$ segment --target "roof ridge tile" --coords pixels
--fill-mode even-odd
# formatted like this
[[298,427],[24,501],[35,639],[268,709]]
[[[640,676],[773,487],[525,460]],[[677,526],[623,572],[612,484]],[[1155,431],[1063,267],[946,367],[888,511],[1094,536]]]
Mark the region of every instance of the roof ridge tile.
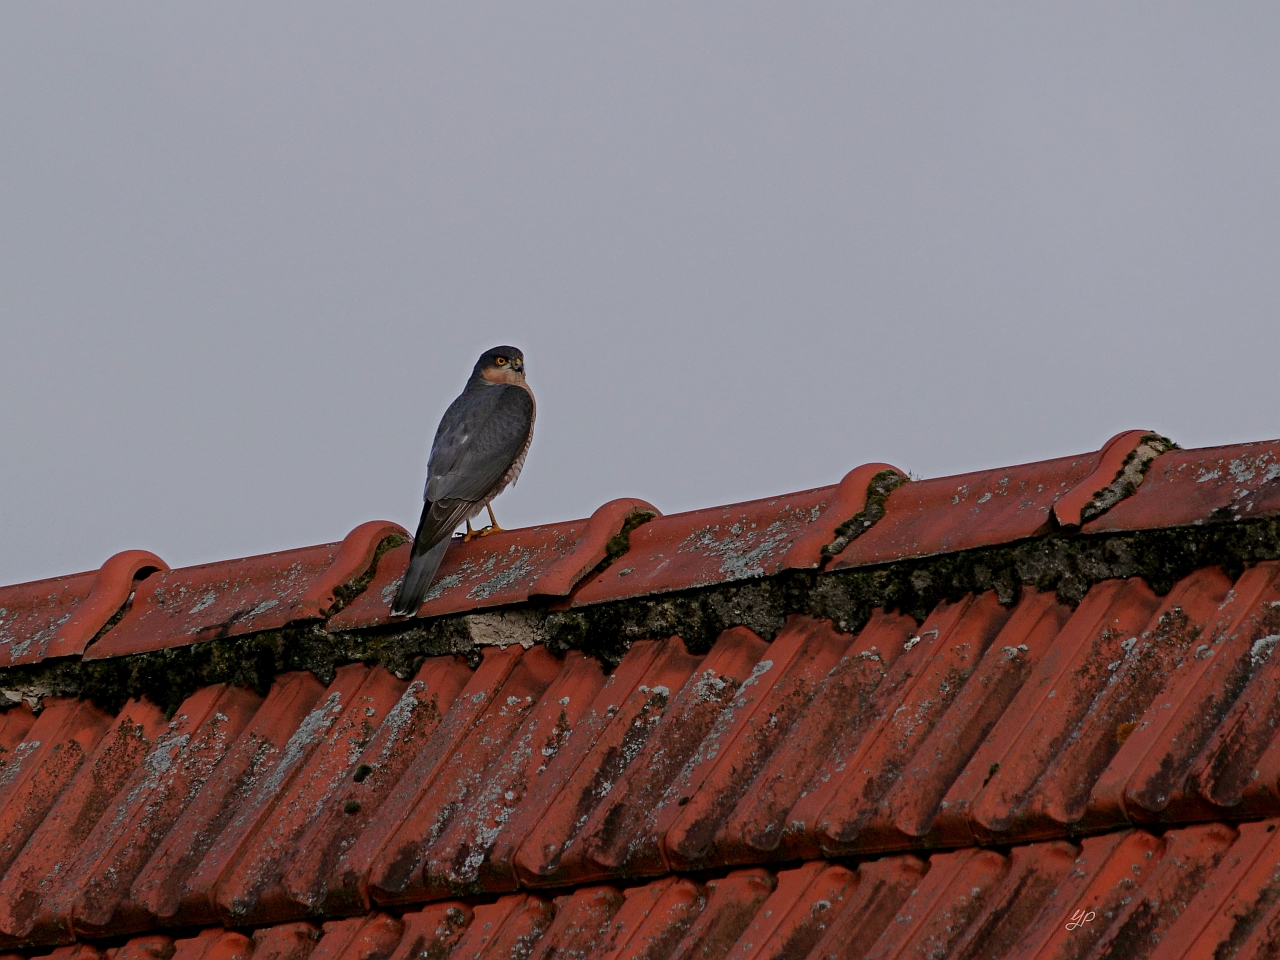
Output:
[[137,581],[153,572],[169,570],[168,565],[155,554],[142,550],[125,550],[113,555],[96,571],[22,584],[0,587],[0,667],[39,662],[49,658],[81,655],[90,644],[120,613],[132,598]]
[[1100,449],[1096,468],[1075,487],[1057,500],[1053,508],[1054,517],[1061,526],[1073,529],[1101,515],[1138,489],[1152,460],[1178,446],[1171,441],[1150,431],[1131,430],[1115,435]]

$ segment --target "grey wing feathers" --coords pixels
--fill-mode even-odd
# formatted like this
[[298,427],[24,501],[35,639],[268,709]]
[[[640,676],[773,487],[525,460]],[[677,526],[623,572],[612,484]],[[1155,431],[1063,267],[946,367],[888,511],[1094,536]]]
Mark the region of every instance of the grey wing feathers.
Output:
[[523,448],[532,423],[533,401],[526,391],[514,385],[503,384],[488,387],[475,393],[464,392],[450,407],[442,420],[432,447],[424,499],[431,502],[453,499],[476,501],[483,499],[499,481]]

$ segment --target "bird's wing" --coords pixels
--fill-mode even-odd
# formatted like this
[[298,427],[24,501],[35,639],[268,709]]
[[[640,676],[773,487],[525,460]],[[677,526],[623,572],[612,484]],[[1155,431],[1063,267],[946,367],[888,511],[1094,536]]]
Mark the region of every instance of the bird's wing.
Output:
[[450,406],[440,424],[433,444],[423,500],[432,502],[457,500],[473,502],[483,501],[521,452],[532,426],[533,400],[526,390],[512,384],[497,384],[472,392],[464,392]]
[[446,499],[425,503],[414,544],[414,555],[424,552],[441,540],[449,537],[460,523],[471,518],[478,512],[476,502],[468,500]]

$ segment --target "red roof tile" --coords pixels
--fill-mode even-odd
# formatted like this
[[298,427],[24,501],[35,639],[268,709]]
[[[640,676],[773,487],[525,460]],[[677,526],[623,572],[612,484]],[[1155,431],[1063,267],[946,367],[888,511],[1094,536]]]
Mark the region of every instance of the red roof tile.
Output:
[[1085,532],[1096,533],[1172,527],[1280,514],[1280,441],[1262,442],[1193,450],[1177,450],[1166,453],[1151,462],[1142,484],[1133,495],[1083,527]]
[[[1097,464],[1092,473],[1071,490],[1055,501],[1053,511],[1056,521],[1064,527],[1077,527],[1094,516],[1100,515],[1128,496],[1144,481],[1146,471],[1152,459],[1174,447],[1171,441],[1144,430],[1135,430],[1118,434],[1106,443],[1099,452]],[[1126,477],[1127,469],[1131,475]]]
[[1008,543],[1047,532],[1055,523],[1079,525],[1083,512],[1101,490],[1116,480],[1128,457],[1150,435],[1144,431],[1130,431],[1113,438],[1098,452],[946,478],[916,481],[899,487],[888,496],[884,517],[835,557],[829,569],[840,569]]
[[321,934],[320,929],[308,923],[288,923],[260,929],[253,933],[254,946],[253,953],[254,960],[307,960]]
[[297,768],[310,732],[324,719],[323,707],[317,718],[314,709],[324,694],[324,687],[310,674],[298,673],[279,677],[249,724],[234,741],[224,746],[223,757],[198,794],[187,802],[185,809],[129,885],[129,899],[135,910],[149,913],[157,926],[184,926],[216,922],[216,915],[206,895],[207,886],[200,881],[200,870],[213,846],[244,831],[244,822],[254,815],[267,786],[277,787],[286,782],[289,772]]
[[772,960],[785,957],[806,956],[824,935],[829,919],[842,913],[858,883],[855,872],[842,866],[813,862],[777,875],[775,888],[764,909],[759,910],[727,955],[728,960]]
[[6,751],[0,793],[0,871],[7,871],[63,792],[79,772],[111,724],[111,718],[91,704],[73,699],[55,699],[46,704],[32,724],[29,712],[23,708],[11,709],[5,716],[5,733],[9,734],[10,718],[21,719],[26,732]]
[[89,936],[110,935],[155,927],[154,918],[131,901],[127,884],[149,860],[154,848],[181,816],[191,796],[199,792],[228,748],[252,719],[262,699],[243,689],[219,685],[203,689],[187,700],[162,733],[152,741],[151,750],[81,846],[70,869],[64,870],[44,898],[44,907],[65,910],[73,916],[76,932]]
[[[773,875],[757,868],[702,882],[670,876],[622,891],[610,886],[588,887],[551,900],[518,892],[475,906],[446,901],[396,919],[379,914],[314,925],[287,922],[247,934],[211,927],[186,940],[146,935],[109,951],[112,960],[156,960],[170,955],[188,960],[398,960],[427,956],[442,960],[496,960],[517,955],[539,960],[562,956],[592,960],[638,957],[647,960],[824,960],[852,955],[876,958],[996,956],[1011,959],[1117,956],[1171,960],[1268,956],[1280,947],[1280,878],[1276,819],[1231,828],[1212,823],[1167,831],[1161,836],[1125,830],[1072,842],[1054,841],[1015,846],[1004,853],[973,848],[928,856],[896,855],[845,866],[815,860]],[[60,958],[102,955],[92,946],[75,944],[45,955]]]
[[[463,543],[462,537],[455,537],[417,615],[422,617],[457,613],[524,602],[535,596],[564,597],[606,557],[610,542],[631,521],[659,512],[643,500],[625,498],[607,502],[588,519],[500,532]],[[368,590],[327,624],[330,630],[346,630],[390,622],[389,608],[407,566],[411,547],[407,544],[386,554]]]
[[[464,663],[451,657],[427,659],[363,751],[348,782],[296,841],[295,853],[283,867],[281,883],[290,900],[306,910],[332,916],[364,909],[368,904],[364,883],[367,864],[362,856],[359,867],[352,870],[347,852],[364,834],[393,828],[395,816],[406,811],[397,798],[388,814],[382,811],[389,797],[422,776],[423,745],[435,743],[442,749],[433,756],[443,758],[467,727],[462,713],[451,710],[465,689],[472,702],[489,674],[484,668],[474,676]],[[457,704],[465,710],[467,699]]]
[[159,650],[204,641],[282,627],[290,622],[323,617],[335,603],[335,591],[364,573],[372,563],[379,546],[386,538],[405,535],[402,527],[390,522],[372,521],[354,528],[342,542],[297,549],[261,556],[172,570],[149,577],[139,588],[132,608],[119,624],[84,655],[89,660]]
[[[74,700],[54,700],[35,721],[19,709],[0,791],[6,872],[0,887],[0,932],[10,946],[214,923],[261,925],[368,911],[372,902],[410,904],[474,893],[500,893],[752,864],[1041,837],[1066,839],[1080,829],[1118,831],[1137,820],[1280,815],[1269,688],[1276,683],[1271,651],[1280,601],[1280,562],[1250,568],[1235,585],[1213,567],[1187,577],[1161,602],[1138,582],[1105,581],[1073,612],[1031,590],[1010,610],[987,594],[942,603],[918,629],[908,619],[878,613],[854,638],[798,616],[769,645],[741,627],[726,631],[708,655],[690,655],[678,639],[637,642],[606,681],[597,662],[576,652],[561,660],[541,648],[490,648],[477,671],[450,657],[428,659],[411,684],[360,664],[341,668],[326,690],[306,673],[281,677],[265,699],[222,685],[200,690],[168,721],[147,704],[130,703],[115,721]],[[973,906],[955,890],[997,888],[1018,864],[975,854],[953,858],[957,877],[936,888],[931,916],[959,916]],[[662,891],[665,916],[693,896],[685,886]],[[544,923],[543,907],[528,906],[527,924]]]
[[168,567],[161,559],[146,551],[130,550],[112,556],[96,571],[0,588],[0,667],[36,662],[48,658],[81,654],[98,633],[124,605],[134,590],[135,579]]
[[60,878],[80,869],[85,862],[79,858],[100,819],[118,793],[132,780],[141,780],[147,775],[143,762],[166,725],[162,713],[149,704],[131,700],[117,716],[55,800],[28,841],[9,866],[0,887],[0,943],[14,946],[26,943],[71,943],[74,937],[70,902],[52,895],[61,888]]
[[887,464],[873,463],[853,469],[838,485],[734,505],[661,517],[634,531],[626,558],[583,585],[573,597],[576,606],[771,575],[783,569],[814,568],[823,561],[823,547],[836,538],[838,527],[865,510],[869,486],[881,471],[900,472]]

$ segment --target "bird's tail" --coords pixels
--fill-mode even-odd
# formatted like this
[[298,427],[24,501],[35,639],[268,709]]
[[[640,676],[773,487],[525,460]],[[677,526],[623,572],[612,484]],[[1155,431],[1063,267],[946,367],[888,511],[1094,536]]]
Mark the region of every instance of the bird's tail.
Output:
[[[415,540],[408,567],[390,610],[391,616],[410,616],[416,613],[429,587],[448,548],[451,538],[447,536],[436,543],[422,548],[420,535]],[[421,536],[431,504],[426,503],[418,532]]]
[[410,616],[416,613],[436,573],[450,542],[448,537],[421,553],[414,552],[411,557],[408,568],[390,610],[392,616]]

